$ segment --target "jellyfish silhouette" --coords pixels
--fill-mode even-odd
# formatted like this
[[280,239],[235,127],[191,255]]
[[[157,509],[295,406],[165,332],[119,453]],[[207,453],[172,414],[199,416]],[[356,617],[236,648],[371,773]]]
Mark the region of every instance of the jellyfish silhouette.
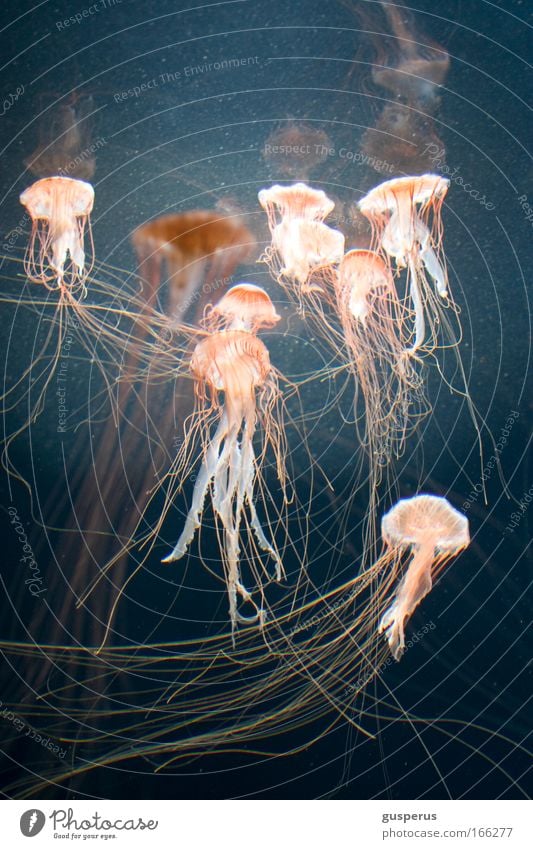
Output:
[[449,71],[450,57],[445,49],[420,32],[411,13],[404,7],[396,7],[393,3],[384,2],[379,4],[383,10],[390,34],[378,32],[382,27],[375,10],[357,8],[357,13],[367,31],[371,32],[375,53],[371,76],[374,84],[388,93],[393,101],[385,103],[374,126],[364,133],[361,146],[371,166],[382,173],[423,173],[430,168],[434,151],[441,149],[441,157],[445,151],[436,131],[434,116],[440,104],[440,90]]
[[196,314],[200,314],[207,294],[227,284],[227,279],[238,264],[244,263],[252,258],[255,246],[255,238],[239,216],[230,217],[204,210],[194,210],[181,214],[166,215],[149,222],[136,229],[132,236],[132,243],[137,255],[140,273],[147,278],[152,295],[158,292],[163,278],[163,267],[166,267],[170,290],[168,312],[175,322],[180,322],[191,308],[195,307]]
[[385,551],[378,565],[385,568],[392,564],[395,569],[408,557],[407,569],[395,593],[394,600],[382,615],[378,630],[386,635],[391,652],[395,659],[399,660],[405,648],[404,626],[417,606],[432,588],[434,578],[440,573],[449,560],[469,545],[470,540],[468,519],[453,508],[445,498],[431,495],[419,495],[399,501],[382,519],[382,534]]
[[39,143],[36,149],[23,161],[27,168],[37,177],[50,177],[56,175],[67,176],[82,180],[91,180],[94,175],[96,167],[95,152],[104,142],[100,140],[92,141],[93,128],[92,115],[95,111],[93,98],[89,96],[77,96],[65,103],[61,103],[46,110],[40,126]]
[[[430,351],[435,347],[441,307],[434,295],[428,277],[432,279],[441,302],[450,303],[447,275],[442,244],[443,234],[441,218],[441,209],[449,184],[448,180],[437,175],[428,174],[417,177],[396,178],[381,184],[369,192],[359,203],[360,210],[371,222],[373,229],[373,247],[383,252],[388,261],[394,260],[397,269],[408,268],[409,290],[415,316],[414,339],[411,347],[412,353],[422,348]],[[429,321],[430,333],[426,339],[426,316]]]

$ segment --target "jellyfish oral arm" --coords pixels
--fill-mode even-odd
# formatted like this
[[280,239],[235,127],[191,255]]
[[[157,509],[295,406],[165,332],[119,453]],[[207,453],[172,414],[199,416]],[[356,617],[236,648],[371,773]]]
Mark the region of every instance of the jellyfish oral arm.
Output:
[[212,440],[209,446],[194,487],[192,504],[187,517],[184,528],[171,554],[163,559],[162,563],[170,563],[183,557],[193,539],[197,529],[201,527],[201,517],[206,496],[211,480],[215,477],[220,460],[220,446],[227,433],[227,420],[225,414],[223,414]]
[[420,250],[420,257],[425,268],[430,277],[434,280],[438,294],[445,300],[448,296],[446,274],[436,254],[431,245],[428,244]]
[[420,602],[430,591],[432,587],[431,570],[435,555],[433,543],[420,546],[415,552],[407,571],[398,588],[394,602],[384,613],[379,625],[379,633],[385,632],[392,655],[396,660],[400,659],[405,647],[404,625]]
[[425,326],[424,305],[422,299],[419,283],[419,276],[420,272],[417,259],[410,252],[408,261],[409,275],[410,273],[409,289],[412,300],[415,313],[415,338],[414,343],[409,350],[412,352],[417,351],[424,342],[425,332]]
[[[255,410],[236,412],[225,409],[209,446],[194,488],[193,499],[182,533],[174,549],[162,562],[169,563],[179,559],[185,554],[197,530],[201,525],[201,517],[206,496],[211,484],[213,509],[223,527],[223,559],[225,564],[232,631],[237,622],[249,624],[263,620],[264,613],[253,601],[250,594],[242,584],[240,572],[240,536],[245,504],[250,511],[250,525],[257,539],[260,548],[268,553],[276,562],[276,580],[282,580],[283,568],[279,555],[268,541],[259,522],[254,503],[254,483],[256,475],[256,464],[253,447],[253,436],[255,429]],[[252,618],[241,616],[237,608],[238,596],[255,607],[255,614]],[[239,442],[239,436],[242,432],[242,446]]]
[[85,263],[85,255],[79,233],[75,225],[63,230],[52,239],[53,250],[52,265],[54,269],[58,274],[58,282],[62,279],[65,265],[68,254],[77,270],[77,276],[82,277]]

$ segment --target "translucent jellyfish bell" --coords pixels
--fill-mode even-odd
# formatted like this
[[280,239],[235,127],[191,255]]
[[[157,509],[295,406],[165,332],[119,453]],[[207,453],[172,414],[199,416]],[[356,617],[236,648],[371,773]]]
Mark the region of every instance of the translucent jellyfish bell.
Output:
[[281,319],[274,306],[267,292],[262,288],[254,284],[242,282],[231,287],[216,304],[207,307],[203,322],[207,329],[214,331],[222,329],[231,330],[243,330],[255,333],[259,330],[274,327]]
[[280,220],[285,221],[296,219],[304,219],[312,221],[322,221],[334,210],[335,203],[321,190],[314,189],[303,183],[298,183],[290,186],[275,185],[268,189],[261,190],[258,194],[259,202],[267,214],[271,231]]
[[278,279],[284,277],[296,282],[304,287],[312,273],[321,268],[332,266],[340,261],[344,253],[345,237],[340,231],[331,228],[319,221],[299,220],[287,220],[282,222],[274,228],[272,235],[272,249],[279,258],[281,265],[278,275]]

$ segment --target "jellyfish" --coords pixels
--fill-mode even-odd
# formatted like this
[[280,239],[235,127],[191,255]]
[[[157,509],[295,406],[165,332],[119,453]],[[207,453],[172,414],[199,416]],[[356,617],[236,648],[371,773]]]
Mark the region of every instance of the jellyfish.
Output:
[[[116,527],[127,541],[134,538],[136,526],[148,505],[154,482],[173,461],[176,429],[181,429],[193,406],[192,387],[186,371],[194,345],[207,334],[198,326],[207,300],[224,291],[237,265],[253,254],[255,239],[239,218],[212,211],[198,210],[156,219],[137,229],[132,238],[144,282],[136,306],[137,315],[131,320],[132,342],[112,360],[120,366],[120,382],[116,385],[113,402],[116,416],[93,426],[94,437],[91,463],[87,473],[79,477],[74,506],[77,521],[83,529],[83,546],[75,534],[62,534],[58,544],[58,556],[63,562],[76,564],[68,581],[79,595],[88,585],[96,563],[108,563],[116,553]],[[91,616],[92,642],[101,641],[101,622],[106,622],[113,599],[109,595],[94,597],[95,615]],[[114,566],[115,581],[120,587],[126,579],[129,562],[125,550]],[[171,285],[170,298],[162,297],[165,269]],[[70,601],[66,598],[63,616],[71,616]],[[124,509],[124,492],[128,494],[129,509]],[[188,311],[191,318],[190,326],[182,321]],[[169,350],[173,353],[171,363],[165,355]],[[84,446],[80,446],[80,463],[84,456]],[[96,486],[99,499],[92,498]]]
[[[261,622],[263,613],[243,584],[239,562],[241,527],[248,509],[247,521],[261,550],[267,552],[275,563],[275,577],[278,582],[284,577],[282,561],[273,543],[268,541],[256,512],[254,490],[259,472],[253,441],[258,419],[262,420],[266,439],[274,447],[278,472],[283,481],[283,457],[281,449],[281,433],[272,413],[278,391],[275,374],[271,366],[267,348],[261,340],[247,331],[229,330],[215,333],[207,337],[196,346],[191,361],[191,371],[195,379],[198,408],[195,430],[208,428],[214,412],[219,422],[211,438],[204,434],[204,455],[194,489],[192,503],[182,532],[172,552],[162,560],[166,564],[182,558],[200,527],[204,502],[210,488],[213,509],[223,528],[222,553],[229,600],[229,608],[232,632],[238,622]],[[253,617],[244,617],[238,610],[238,597],[256,608]]]
[[203,322],[206,328],[211,331],[224,330],[241,330],[256,333],[260,330],[274,327],[281,319],[274,306],[267,292],[262,288],[254,284],[243,282],[230,288],[216,304],[207,306]]
[[374,84],[388,93],[392,101],[385,103],[374,127],[368,128],[362,136],[361,148],[367,157],[367,164],[381,173],[419,174],[431,169],[435,152],[440,150],[439,157],[444,157],[443,145],[436,132],[434,117],[440,103],[440,88],[444,84],[450,65],[450,57],[446,50],[419,31],[411,13],[404,7],[399,8],[388,2],[379,3],[383,10],[389,31],[382,34],[383,23],[376,12],[357,6],[356,13],[364,30],[370,34],[375,52],[371,76]]
[[319,269],[325,268],[339,262],[344,252],[344,235],[339,231],[327,226],[324,222],[325,217],[333,210],[334,204],[323,191],[312,189],[301,182],[292,186],[274,186],[259,192],[259,202],[266,212],[272,237],[272,243],[265,253],[263,258],[280,284],[286,279],[299,284],[299,291],[306,292],[311,286],[308,282],[309,278]]
[[393,461],[402,455],[408,438],[428,411],[423,379],[418,372],[418,361],[405,352],[409,340],[409,310],[398,294],[393,274],[388,264],[380,254],[371,250],[357,249],[345,254],[337,267],[331,267],[318,277],[307,318],[312,322],[316,335],[326,339],[335,355],[345,364],[334,369],[334,373],[349,373],[354,389],[353,413],[357,444],[362,450],[358,458],[361,470],[366,457],[368,495],[362,523],[364,560],[369,563],[375,558],[377,537],[376,511],[380,501],[395,485],[396,479]]
[[[85,281],[93,266],[94,254],[90,218],[94,200],[94,190],[89,183],[66,177],[55,177],[40,179],[21,194],[20,201],[26,208],[32,220],[32,230],[24,264],[25,272],[31,281],[45,284],[49,289],[57,287],[64,293],[71,293],[79,288],[85,294]],[[87,228],[89,243],[89,257],[85,251],[85,232]]]
[[344,252],[344,235],[339,231],[320,222],[302,219],[285,221],[276,226],[272,234],[271,261],[277,279],[281,284],[284,278],[299,284],[299,288],[302,293],[309,292],[314,287],[309,279],[321,269],[327,268],[339,262]]
[[142,273],[146,275],[150,288],[151,297],[155,297],[162,281],[162,268],[165,264],[170,285],[170,295],[168,311],[174,322],[180,322],[191,307],[196,307],[196,314],[203,308],[202,296],[224,286],[237,265],[251,259],[255,246],[255,238],[239,216],[230,217],[204,210],[194,210],[181,214],[165,215],[141,226],[133,232],[132,241]]
[[416,32],[413,20],[404,7],[400,9],[388,2],[381,2],[382,6],[394,38],[395,61],[390,61],[383,51],[372,68],[372,78],[377,85],[388,90],[396,97],[402,96],[409,104],[417,104],[430,112],[434,111],[439,102],[439,89],[444,82],[449,71],[450,59],[448,52],[442,47]]
[[95,109],[92,95],[78,97],[73,97],[68,101],[46,110],[41,128],[39,143],[34,152],[23,161],[26,166],[36,177],[49,177],[55,175],[67,176],[81,180],[92,180],[96,166],[94,151],[103,144],[102,140],[92,141],[93,124],[92,119]]
[[395,102],[386,104],[379,115],[374,126],[366,130],[361,139],[361,150],[365,157],[365,162],[376,171],[389,176],[395,173],[421,174],[436,166],[436,158],[440,162],[444,155],[443,145],[435,130],[433,118],[407,105]]
[[391,653],[395,659],[399,660],[405,648],[404,626],[418,605],[431,590],[434,578],[440,573],[449,560],[468,546],[470,541],[468,519],[452,507],[446,498],[424,494],[400,500],[382,519],[382,534],[385,550],[378,565],[385,566],[392,563],[395,569],[409,557],[405,574],[396,590],[393,601],[385,611],[379,624],[379,633],[385,633]]
[[300,121],[288,121],[273,131],[266,140],[262,152],[263,159],[272,169],[289,178],[307,179],[310,172],[326,160],[332,147],[331,141],[325,132],[319,128]]
[[370,250],[352,250],[343,257],[334,280],[336,304],[349,363],[354,375],[357,389],[363,393],[365,411],[363,444],[367,447],[373,463],[384,467],[393,456],[400,456],[410,429],[419,421],[424,408],[423,395],[423,383],[417,373],[412,360],[406,356],[405,320],[405,307],[398,295],[391,270],[380,255]]
[[323,221],[334,208],[334,202],[321,190],[314,189],[303,183],[298,183],[290,186],[275,185],[268,189],[261,190],[258,194],[259,203],[267,213],[269,226],[272,232],[278,222],[296,219],[303,219],[313,221]]
[[[434,347],[437,330],[436,325],[440,309],[427,278],[432,279],[441,302],[449,303],[448,282],[442,247],[442,232],[441,209],[450,181],[437,175],[427,174],[417,177],[396,178],[381,184],[369,192],[359,203],[359,207],[371,222],[374,234],[373,239],[374,247],[395,261],[397,269],[408,268],[409,290],[415,316],[414,339],[410,349],[413,353],[424,346]],[[431,327],[430,339],[426,341],[426,315],[428,313]]]

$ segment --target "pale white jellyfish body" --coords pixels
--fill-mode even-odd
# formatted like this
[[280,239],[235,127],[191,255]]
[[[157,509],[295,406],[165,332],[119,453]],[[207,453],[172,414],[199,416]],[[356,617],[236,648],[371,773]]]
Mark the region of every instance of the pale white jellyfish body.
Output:
[[[411,348],[413,352],[423,347],[426,342],[426,319],[432,308],[432,295],[427,276],[431,278],[439,296],[445,301],[448,297],[448,287],[447,274],[442,252],[441,206],[449,186],[449,180],[437,175],[428,174],[415,177],[396,178],[379,185],[368,193],[359,203],[360,210],[373,224],[375,247],[394,260],[397,269],[407,268],[409,275],[409,290],[415,315],[414,341]],[[429,317],[433,332],[434,317],[430,313]]]
[[[257,514],[254,497],[254,488],[259,472],[253,441],[259,413],[265,430],[265,436],[275,450],[279,477],[283,477],[283,462],[272,407],[276,397],[277,386],[267,350],[262,341],[247,331],[230,330],[213,333],[197,345],[191,359],[191,370],[196,381],[197,398],[201,408],[200,425],[209,428],[210,415],[205,414],[206,401],[211,400],[211,412],[218,412],[219,420],[212,438],[204,432],[204,455],[194,488],[191,506],[182,532],[173,550],[162,562],[169,563],[183,557],[201,524],[205,500],[210,490],[213,510],[222,527],[222,554],[229,600],[230,619],[233,631],[238,622],[262,622],[263,609],[254,602],[242,582],[240,564],[240,541],[243,523],[247,523],[254,535],[259,548],[269,554],[275,564],[275,576],[278,581],[284,576],[282,562],[273,542],[268,541]],[[255,616],[244,618],[238,609],[238,597],[255,607]]]
[[384,613],[380,622],[379,631],[385,633],[393,656],[399,660],[405,648],[404,626],[416,607],[431,590],[435,576],[451,558],[468,546],[470,541],[469,526],[467,518],[452,507],[445,498],[429,495],[420,495],[401,500],[382,518],[382,535],[386,550],[381,559],[384,564],[392,562],[397,566],[408,553],[409,559],[406,571],[396,591],[393,602]]
[[344,236],[341,232],[329,227],[321,222],[302,219],[293,219],[279,223],[274,229],[272,236],[272,248],[278,256],[280,263],[279,276],[297,282],[305,290],[307,282],[312,274],[322,268],[326,268],[339,262],[344,254]]
[[291,186],[283,186],[275,185],[268,189],[261,190],[258,195],[259,201],[267,214],[272,241],[263,258],[267,263],[275,277],[282,283],[286,280],[299,285],[299,291],[304,291],[312,274],[320,269],[326,268],[340,261],[344,252],[344,234],[326,225],[323,220],[334,210],[335,204],[323,191],[311,188],[302,182]]
[[[25,272],[32,282],[43,283],[50,288],[54,285],[61,289],[67,287],[71,290],[79,285],[84,290],[84,282],[90,272],[94,259],[94,254],[90,226],[90,216],[94,201],[94,190],[90,184],[79,180],[58,176],[38,180],[21,194],[20,201],[26,208],[32,220],[32,232],[25,259]],[[89,256],[86,256],[85,243],[85,229],[89,233]]]
[[[421,382],[410,359],[405,356],[406,340],[402,334],[404,326],[403,307],[399,299],[391,270],[377,252],[366,250],[351,250],[343,257],[334,280],[337,313],[340,318],[344,341],[357,388],[361,390],[365,401],[365,430],[362,441],[368,449],[372,463],[385,466],[393,455],[399,456],[410,428],[419,420],[424,406]],[[377,484],[381,476],[377,469],[373,478]]]
[[333,211],[335,204],[322,190],[313,189],[304,183],[298,183],[288,186],[275,185],[267,189],[261,190],[258,194],[259,202],[267,214],[270,229],[273,230],[277,223],[283,220],[304,219],[311,221],[323,221]]

